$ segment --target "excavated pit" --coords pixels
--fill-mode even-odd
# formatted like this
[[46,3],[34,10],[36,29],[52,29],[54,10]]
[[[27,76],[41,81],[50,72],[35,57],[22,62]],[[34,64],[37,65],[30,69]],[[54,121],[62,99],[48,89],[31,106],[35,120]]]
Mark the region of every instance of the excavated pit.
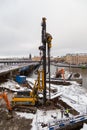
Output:
[[[13,110],[12,114],[13,112],[12,116],[10,115],[9,117],[5,101],[2,99],[1,98],[0,107],[0,130],[30,130],[32,127],[32,119],[28,119],[24,118],[21,117],[16,114],[16,111]],[[72,109],[69,105],[64,102],[58,97],[55,98],[51,100],[48,100],[46,104],[46,106],[38,106],[37,108],[41,110],[50,110],[61,109],[61,105],[64,109],[69,108],[67,109]],[[10,102],[13,95],[15,93],[7,89],[9,101],[10,99]],[[69,112],[73,115],[77,115],[80,114],[76,111],[74,110]],[[62,84],[58,82],[53,83],[55,82],[50,82],[53,84]],[[65,85],[70,85],[70,83],[68,82],[66,83],[63,84]],[[0,88],[0,91],[2,91],[2,88]],[[54,90],[50,90],[53,92],[54,94]],[[23,112],[27,112],[25,109]]]

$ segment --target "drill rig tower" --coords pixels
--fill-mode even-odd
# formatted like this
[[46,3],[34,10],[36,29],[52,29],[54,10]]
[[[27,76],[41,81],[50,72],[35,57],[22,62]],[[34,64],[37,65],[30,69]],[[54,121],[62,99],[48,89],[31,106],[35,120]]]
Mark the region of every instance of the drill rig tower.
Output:
[[[51,44],[52,36],[48,33],[46,33],[46,19],[44,16],[42,19],[42,43],[43,45],[39,47],[40,51],[41,49],[43,53],[42,60],[43,60],[43,64],[44,78],[44,84],[43,97],[43,102],[45,105],[46,101],[46,48],[48,48],[48,67],[49,81],[49,95],[50,95],[50,52]],[[46,47],[47,46],[49,47]],[[50,96],[49,96],[49,97],[50,97]]]

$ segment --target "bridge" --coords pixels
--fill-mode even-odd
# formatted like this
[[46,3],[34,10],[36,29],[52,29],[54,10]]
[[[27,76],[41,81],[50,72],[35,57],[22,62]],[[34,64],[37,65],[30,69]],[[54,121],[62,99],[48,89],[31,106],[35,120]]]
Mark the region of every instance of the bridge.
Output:
[[30,74],[28,73],[30,73],[39,66],[39,63],[37,62],[33,62],[35,63],[22,63],[18,64],[6,65],[1,65],[0,68],[0,81],[4,81],[5,79],[14,77],[15,75],[20,74],[24,75],[27,74],[26,76]]
[[8,64],[17,63],[35,63],[40,61],[35,61],[31,60],[28,58],[16,58],[18,59],[11,58],[8,58],[4,59],[0,59],[0,63]]

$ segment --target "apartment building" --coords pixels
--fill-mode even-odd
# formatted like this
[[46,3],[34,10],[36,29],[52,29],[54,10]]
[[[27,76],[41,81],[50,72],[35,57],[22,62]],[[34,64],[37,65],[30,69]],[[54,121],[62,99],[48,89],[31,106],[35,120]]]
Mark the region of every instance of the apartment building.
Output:
[[65,57],[65,62],[71,64],[77,64],[75,65],[82,64],[87,64],[87,53],[80,53],[76,54],[67,54]]

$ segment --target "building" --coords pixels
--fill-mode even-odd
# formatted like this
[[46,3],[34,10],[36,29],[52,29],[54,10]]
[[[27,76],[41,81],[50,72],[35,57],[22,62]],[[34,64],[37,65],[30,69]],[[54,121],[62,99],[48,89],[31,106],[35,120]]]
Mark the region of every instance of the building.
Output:
[[50,59],[52,60],[51,61],[58,62],[62,63],[60,62],[65,62],[65,56],[60,57],[58,56]]
[[67,54],[65,57],[65,62],[71,64],[77,64],[75,65],[82,64],[87,64],[87,53],[80,53],[76,54]]
[[34,56],[33,58],[32,56],[32,61],[40,61],[41,59],[41,57],[39,56]]

